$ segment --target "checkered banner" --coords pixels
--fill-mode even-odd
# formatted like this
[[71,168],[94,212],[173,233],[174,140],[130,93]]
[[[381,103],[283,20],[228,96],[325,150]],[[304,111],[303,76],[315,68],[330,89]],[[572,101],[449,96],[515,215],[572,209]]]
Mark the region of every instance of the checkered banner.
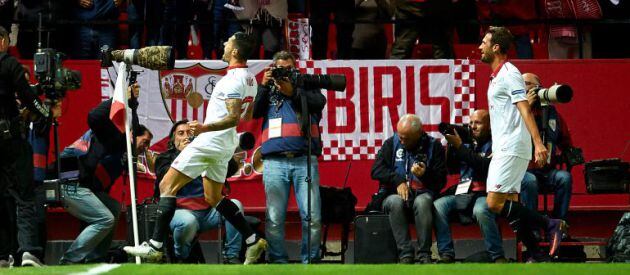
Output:
[[[474,108],[474,82],[475,66],[467,60],[382,60],[340,61],[299,61],[298,67],[306,74],[344,74],[347,80],[346,90],[342,92],[321,90],[327,98],[321,123],[323,147],[323,161],[364,160],[374,159],[384,140],[391,136],[400,117],[407,113],[417,114],[422,120],[425,130],[432,136],[441,137],[437,131],[439,122],[468,123],[468,116]],[[172,123],[183,118],[202,121],[208,100],[216,83],[226,72],[226,63],[214,60],[200,61],[176,61],[176,70],[159,72],[135,67],[139,72],[138,81],[141,86],[140,105],[138,111],[140,122],[146,125],[154,134],[153,147],[157,150],[163,149]],[[241,176],[246,178],[260,174],[261,166],[260,154],[256,147],[252,152],[245,152]],[[102,72],[103,97],[107,98],[111,93],[110,79],[115,79],[116,72],[111,68]],[[260,80],[264,69],[270,65],[271,61],[255,60],[248,63],[250,69]],[[238,130],[251,132],[258,137],[261,133],[261,121],[254,121],[239,126]]]
[[439,122],[467,123],[469,114],[474,107],[474,66],[467,60],[372,60],[368,61],[300,61],[299,66],[304,72],[312,74],[345,74],[347,81],[347,88],[344,92],[326,91],[327,103],[322,120],[323,160],[357,160],[374,159],[384,140],[394,133],[396,124],[401,116],[408,113],[417,114],[421,119],[425,129],[431,136],[442,137],[437,131]]

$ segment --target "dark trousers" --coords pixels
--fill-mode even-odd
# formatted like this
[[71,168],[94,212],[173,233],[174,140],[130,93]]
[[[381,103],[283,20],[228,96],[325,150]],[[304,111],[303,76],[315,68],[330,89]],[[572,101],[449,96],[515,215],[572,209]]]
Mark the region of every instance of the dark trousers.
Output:
[[166,1],[164,8],[164,19],[161,34],[164,40],[162,45],[171,45],[177,50],[177,59],[186,59],[187,55],[187,44],[190,33],[190,20],[192,19],[193,1],[191,0],[182,0],[174,1]]
[[310,22],[312,29],[311,35],[313,48],[312,51],[314,60],[327,59],[328,39],[328,29],[330,21],[330,14],[333,13],[337,32],[337,54],[336,59],[352,59],[352,48],[354,25],[354,18],[355,4],[353,0],[318,0],[316,1],[310,1],[311,6],[310,13]]
[[0,260],[7,260],[9,255],[16,255],[18,248],[17,237],[16,214],[16,206],[14,198],[8,194],[2,195],[0,206],[0,217],[2,220],[2,224],[0,227]]
[[[31,146],[26,140],[13,138],[5,141],[0,141],[0,194],[8,194],[15,200],[16,210],[16,217],[15,222],[18,234],[18,253],[29,252],[41,258],[42,248],[39,243],[38,237],[36,213],[35,192],[33,177],[33,154]],[[6,216],[2,215],[0,225],[2,233],[10,232],[10,226],[13,224],[10,219],[10,215]],[[6,206],[8,197],[4,195],[2,204]],[[3,235],[0,239],[7,237]]]
[[[251,25],[251,33],[254,38],[256,45],[254,48],[255,50],[249,58],[256,59],[272,59],[274,54],[282,49],[283,44],[282,29],[282,22],[272,19],[268,22],[264,22],[264,20],[255,20]],[[260,46],[264,46],[264,56],[262,57],[259,56],[259,52]]]
[[[128,20],[133,21],[139,21],[130,23],[129,28],[129,44],[130,48],[140,48],[144,46],[154,46],[159,44],[160,40],[160,28],[162,20],[164,7],[161,1],[130,0],[127,10],[128,14]],[[142,43],[145,26],[146,28],[145,44]]]
[[451,40],[451,31],[452,27],[449,22],[448,17],[451,10],[448,1],[430,1],[423,3],[418,3],[412,2],[399,6],[395,17],[401,22],[396,24],[395,42],[392,46],[390,58],[395,59],[407,59],[412,57],[412,53],[415,43],[418,38],[422,41],[427,41],[433,44],[433,58],[438,59],[450,59],[454,57]]

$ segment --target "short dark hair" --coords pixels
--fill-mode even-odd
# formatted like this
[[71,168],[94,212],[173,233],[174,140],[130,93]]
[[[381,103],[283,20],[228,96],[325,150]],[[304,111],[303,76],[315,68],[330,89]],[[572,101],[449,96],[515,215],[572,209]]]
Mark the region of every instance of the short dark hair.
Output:
[[273,57],[273,61],[274,63],[279,60],[292,60],[294,64],[296,60],[296,59],[294,55],[286,51],[280,51],[276,53],[275,53]]
[[185,124],[189,122],[187,119],[183,119],[174,123],[169,132],[169,141],[168,139],[167,146],[168,150],[175,149],[174,142],[174,138],[175,132],[178,126]]
[[513,42],[513,36],[509,30],[505,27],[501,27],[491,26],[486,32],[486,34],[491,34],[492,36],[490,42],[491,42],[491,46],[495,44],[499,45],[500,49],[500,53],[506,54],[510,48],[510,47]]
[[138,135],[140,136],[146,134],[144,133],[148,133],[149,134],[151,138],[153,138],[153,134],[152,133],[145,125],[141,124],[139,124],[137,129],[138,131]]
[[4,27],[0,26],[0,37],[5,38],[9,38],[9,33]]
[[243,32],[238,32],[234,34],[234,46],[238,51],[238,58],[243,61],[247,61],[247,60],[252,54],[254,50],[254,44],[253,38],[249,35]]

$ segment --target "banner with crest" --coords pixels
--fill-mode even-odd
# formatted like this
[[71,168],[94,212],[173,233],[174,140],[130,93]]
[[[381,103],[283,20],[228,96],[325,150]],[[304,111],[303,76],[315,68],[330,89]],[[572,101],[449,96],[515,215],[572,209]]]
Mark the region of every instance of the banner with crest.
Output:
[[[437,126],[440,122],[467,123],[468,116],[474,108],[474,65],[467,60],[389,60],[337,61],[328,60],[324,61],[299,61],[298,66],[303,73],[316,74],[345,74],[348,86],[344,92],[322,91],[327,98],[327,102],[320,125],[324,147],[321,161],[373,160],[383,141],[394,133],[396,123],[402,114],[415,113],[421,117],[425,131],[438,138]],[[174,71],[154,71],[135,66],[133,70],[140,71],[137,80],[141,87],[138,112],[140,122],[148,127],[154,134],[152,149],[159,152],[165,150],[169,131],[174,122],[183,119],[203,121],[207,104],[216,84],[226,72],[227,64],[218,60],[188,61],[176,61]],[[252,151],[237,153],[242,167],[236,176],[240,179],[256,179],[262,174],[262,161],[259,151],[260,139]],[[110,79],[115,79],[116,72],[113,67],[102,71],[102,98],[109,98],[112,90]],[[249,70],[260,80],[265,69],[271,65],[271,61],[263,60],[248,61]],[[239,126],[239,132],[248,131],[259,137],[261,133],[261,121],[250,121]]]

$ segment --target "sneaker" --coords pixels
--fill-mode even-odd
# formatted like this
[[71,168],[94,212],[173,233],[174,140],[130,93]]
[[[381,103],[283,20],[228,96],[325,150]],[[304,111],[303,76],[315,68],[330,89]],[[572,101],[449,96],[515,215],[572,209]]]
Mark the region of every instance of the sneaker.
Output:
[[39,259],[30,253],[28,252],[24,252],[22,256],[22,261],[21,266],[25,267],[26,266],[39,267],[43,267],[44,265]]
[[447,264],[454,263],[455,261],[454,257],[450,255],[441,255],[439,260],[438,261],[439,264]]
[[260,238],[253,244],[248,246],[245,255],[245,260],[244,264],[247,265],[256,263],[262,254],[267,248],[267,241],[261,238]]
[[509,263],[508,259],[507,259],[504,257],[500,257],[496,259],[495,258],[494,263],[500,264]]
[[0,260],[0,268],[11,268],[11,264],[10,264],[9,260],[1,259]]
[[556,219],[550,219],[548,227],[546,233],[548,233],[550,246],[549,251],[549,255],[552,256],[556,253],[562,239],[562,235],[566,232],[567,228],[567,224],[564,220]]
[[399,260],[399,264],[414,264],[414,260],[413,257],[404,257],[400,259]]
[[223,259],[223,264],[242,264],[241,260],[237,257],[227,257]]
[[145,241],[139,246],[125,246],[123,249],[126,253],[133,256],[137,256],[144,259],[151,261],[155,261],[156,262],[161,260],[163,256],[163,252],[159,249],[153,246],[147,241]]
[[536,253],[535,255],[531,256],[527,259],[526,263],[540,263],[551,262],[551,257],[548,255],[544,253]]
[[431,264],[432,262],[432,260],[430,256],[426,255],[427,256],[420,256],[417,261],[417,264]]

